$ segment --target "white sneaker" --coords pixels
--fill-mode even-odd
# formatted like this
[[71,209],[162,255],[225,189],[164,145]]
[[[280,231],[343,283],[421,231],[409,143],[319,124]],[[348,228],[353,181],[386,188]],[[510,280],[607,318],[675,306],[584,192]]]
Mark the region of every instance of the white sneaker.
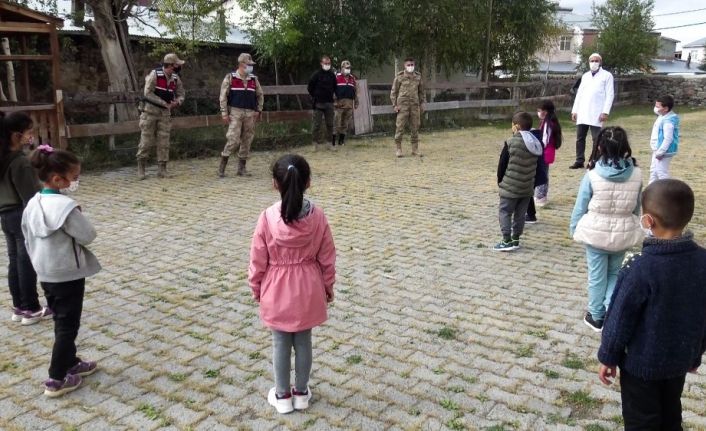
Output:
[[292,387],[293,401],[293,408],[297,410],[303,410],[307,409],[309,405],[309,401],[310,401],[312,397],[312,393],[309,387],[307,385],[307,393],[304,395],[297,395]]
[[25,326],[34,324],[40,322],[38,321],[49,319],[53,317],[53,311],[48,307],[43,307],[42,309],[33,313],[27,311],[21,320],[21,325],[25,325]]
[[278,413],[282,414],[291,413],[294,409],[292,401],[292,396],[287,398],[279,399],[276,396],[276,388],[272,387],[270,390],[267,397],[269,404],[276,408]]

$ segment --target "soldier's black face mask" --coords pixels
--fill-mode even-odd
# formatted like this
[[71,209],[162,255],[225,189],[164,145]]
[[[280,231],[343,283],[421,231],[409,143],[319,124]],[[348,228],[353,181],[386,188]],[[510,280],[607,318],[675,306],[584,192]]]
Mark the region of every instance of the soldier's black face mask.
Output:
[[175,66],[174,68],[174,72],[178,74],[181,74],[182,66]]

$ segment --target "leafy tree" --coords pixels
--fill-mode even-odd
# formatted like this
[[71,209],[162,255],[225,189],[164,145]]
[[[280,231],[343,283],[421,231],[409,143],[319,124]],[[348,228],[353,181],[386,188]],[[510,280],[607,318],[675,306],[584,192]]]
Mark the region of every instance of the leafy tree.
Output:
[[599,52],[603,59],[603,66],[613,71],[617,74],[623,74],[636,71],[650,72],[651,68],[651,61],[658,52],[659,40],[657,35],[653,32],[654,22],[652,18],[652,12],[654,8],[654,0],[607,0],[604,5],[593,5],[593,22],[599,33],[596,43],[582,47],[581,52],[582,64],[586,65],[591,52]]
[[200,47],[210,45],[216,42],[225,41],[227,24],[223,7],[223,2],[219,0],[154,0],[152,7],[157,9],[159,22],[166,30],[167,35],[172,36],[170,43],[157,45],[159,54],[176,51],[187,57],[198,51]]
[[491,52],[495,53],[496,57],[502,69],[514,73],[517,80],[529,72],[535,70],[537,65],[536,55],[545,45],[552,45],[562,32],[562,28],[555,16],[556,5],[548,0],[506,0],[495,3],[493,14],[495,21],[491,34]]

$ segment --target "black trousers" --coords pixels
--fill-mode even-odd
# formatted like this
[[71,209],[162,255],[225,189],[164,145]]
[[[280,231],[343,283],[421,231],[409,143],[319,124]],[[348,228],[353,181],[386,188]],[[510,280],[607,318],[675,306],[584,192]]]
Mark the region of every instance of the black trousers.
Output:
[[55,312],[53,317],[55,337],[48,377],[57,380],[63,380],[68,370],[79,362],[76,352],[75,342],[80,325],[85,287],[85,278],[66,282],[56,283],[41,282],[49,307]]
[[595,148],[598,135],[602,127],[592,126],[584,124],[578,124],[577,127],[576,154],[576,163],[584,164],[585,159],[586,138],[590,128],[592,139],[592,149]]
[[22,208],[17,208],[0,214],[1,227],[6,239],[8,259],[9,263],[8,268],[8,284],[14,307],[22,310],[35,312],[41,309],[38,299],[37,289],[36,285],[37,277],[25,246],[25,239],[21,230]]
[[621,369],[620,376],[622,407],[625,426],[625,431],[682,431],[682,416],[681,397],[686,375],[675,378],[663,380],[648,381],[632,375]]

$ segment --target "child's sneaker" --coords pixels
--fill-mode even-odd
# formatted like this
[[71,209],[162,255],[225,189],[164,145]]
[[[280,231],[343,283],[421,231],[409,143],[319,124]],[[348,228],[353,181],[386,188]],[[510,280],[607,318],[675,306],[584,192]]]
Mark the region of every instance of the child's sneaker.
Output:
[[49,319],[53,317],[53,311],[48,307],[43,307],[40,311],[34,312],[26,311],[24,316],[22,317],[21,324],[24,325],[30,325],[40,322],[38,321]]
[[81,361],[80,358],[78,363],[67,371],[67,374],[76,375],[83,377],[93,374],[97,369],[97,362],[93,361]]
[[81,376],[68,374],[63,380],[55,380],[51,378],[44,382],[44,389],[45,387],[44,395],[51,398],[60,396],[69,392],[76,390],[81,385],[82,381]]
[[590,328],[596,332],[602,332],[602,328],[604,321],[602,320],[594,320],[590,312],[587,312],[583,320],[586,325]]
[[18,308],[13,308],[13,313],[10,319],[14,322],[21,322],[23,317],[25,316],[25,311]]
[[520,240],[519,236],[517,237],[512,237],[511,239],[511,243],[513,247],[515,250],[520,248]]
[[537,219],[536,215],[532,215],[526,214],[525,219],[525,223],[528,224],[536,224],[538,220]]
[[304,410],[308,408],[310,399],[312,398],[312,394],[310,389],[307,385],[307,390],[304,392],[299,392],[292,388],[293,402],[293,408],[297,410]]
[[543,198],[535,199],[535,205],[540,208],[546,206],[548,202],[548,198],[544,197],[546,198]]
[[289,413],[294,410],[292,396],[290,393],[281,398],[276,395],[276,388],[272,387],[268,394],[268,402],[276,409],[278,413],[283,414]]
[[513,244],[513,242],[510,238],[510,240],[502,240],[497,244],[493,247],[493,251],[498,251],[503,252],[512,251],[516,249]]

